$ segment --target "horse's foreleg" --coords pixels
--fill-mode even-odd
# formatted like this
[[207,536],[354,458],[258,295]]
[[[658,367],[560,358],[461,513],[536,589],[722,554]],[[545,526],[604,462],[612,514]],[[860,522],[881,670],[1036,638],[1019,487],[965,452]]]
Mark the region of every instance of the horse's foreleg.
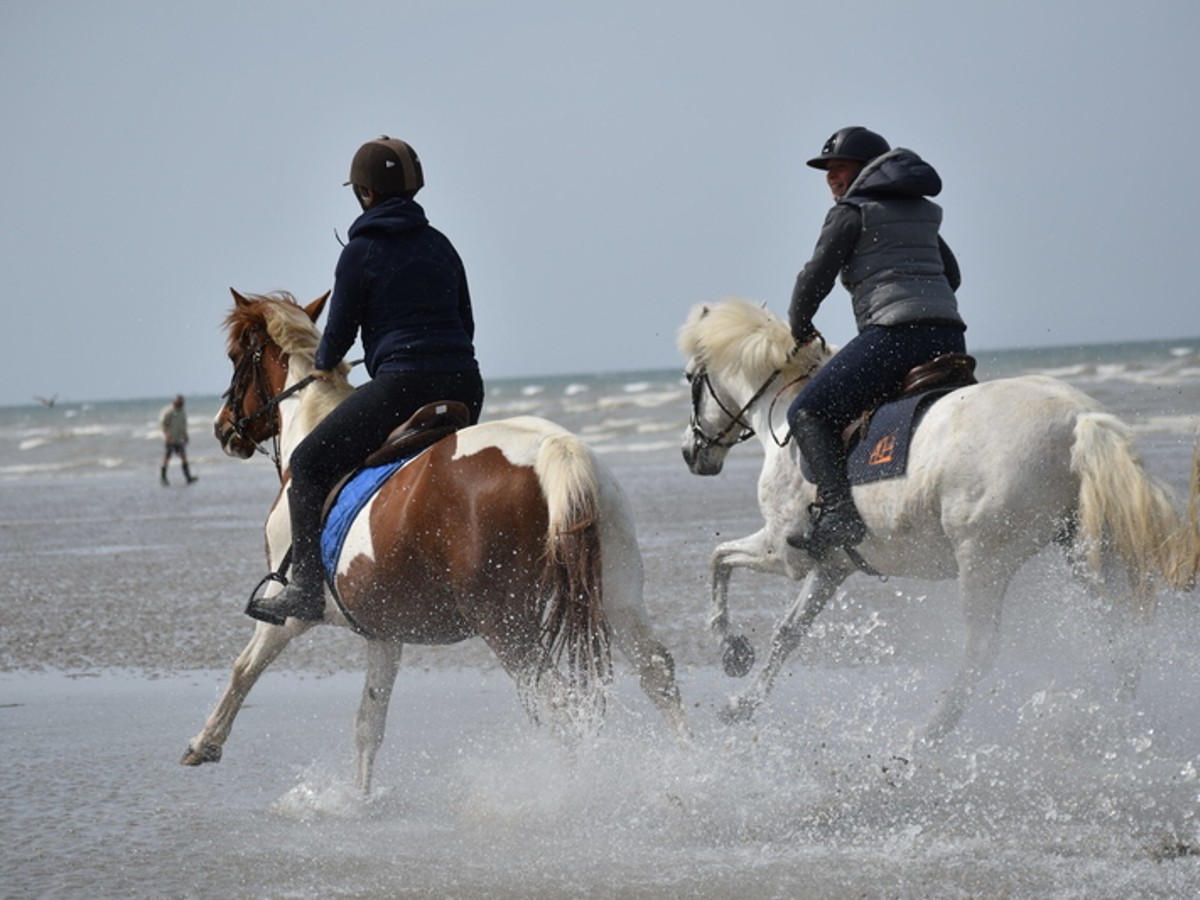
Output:
[[755,657],[753,647],[745,636],[740,634],[729,635],[728,588],[734,568],[745,568],[768,573],[787,574],[780,554],[768,552],[770,546],[765,528],[756,533],[741,539],[720,544],[713,552],[710,563],[711,573],[711,592],[709,612],[709,627],[719,641],[722,649],[722,662],[725,673],[731,677],[744,677],[752,669]]
[[275,626],[259,623],[246,647],[234,662],[230,679],[217,705],[208,718],[201,732],[191,740],[181,760],[182,765],[196,766],[220,760],[223,746],[231,730],[235,719],[246,697],[262,673],[279,655],[292,639],[304,632],[314,624],[290,618],[285,626]]
[[959,554],[960,566],[959,586],[965,615],[966,639],[962,661],[949,689],[944,692],[940,706],[925,730],[924,738],[927,743],[936,743],[950,733],[959,722],[977,685],[991,669],[998,653],[1003,596],[1016,569],[1002,549],[993,548],[977,554]]
[[847,576],[847,571],[818,566],[808,576],[796,601],[777,625],[771,641],[770,653],[752,687],[741,695],[734,697],[720,715],[722,721],[728,723],[750,720],[758,706],[766,699],[785,660],[798,645],[810,629],[813,622]]
[[383,741],[389,704],[398,670],[403,645],[399,642],[383,640],[369,640],[367,654],[368,664],[363,693],[356,717],[355,730],[357,753],[357,765],[356,786],[364,795],[370,792],[374,762],[377,752]]

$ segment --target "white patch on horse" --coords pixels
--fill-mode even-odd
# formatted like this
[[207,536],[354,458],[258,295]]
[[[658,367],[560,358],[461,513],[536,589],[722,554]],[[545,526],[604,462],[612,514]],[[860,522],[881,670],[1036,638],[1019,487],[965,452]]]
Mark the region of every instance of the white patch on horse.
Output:
[[356,559],[363,557],[372,562],[376,561],[370,523],[371,510],[379,493],[377,493],[371,496],[355,517],[348,530],[337,559],[336,576],[341,577],[347,574],[351,565]]
[[570,434],[567,430],[547,420],[530,416],[521,416],[504,420],[486,423],[461,430],[455,436],[457,442],[454,459],[464,458],[492,448],[500,450],[508,461],[515,466],[531,467],[535,465],[542,444],[548,434]]

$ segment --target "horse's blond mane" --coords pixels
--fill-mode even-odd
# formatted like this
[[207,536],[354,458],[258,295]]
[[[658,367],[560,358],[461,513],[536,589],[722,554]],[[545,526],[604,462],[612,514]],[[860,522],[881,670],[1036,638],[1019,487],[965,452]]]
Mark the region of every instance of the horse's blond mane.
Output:
[[320,339],[320,332],[290,292],[280,290],[264,294],[247,294],[246,299],[252,301],[253,307],[239,306],[231,313],[228,322],[231,342],[237,337],[238,326],[252,327],[252,323],[261,322],[270,338],[289,356],[297,356],[311,363],[315,355]]
[[716,303],[698,305],[692,309],[678,336],[678,346],[682,354],[715,372],[752,381],[763,381],[778,369],[787,375],[794,371],[806,371],[823,361],[827,353],[819,342],[812,342],[789,358],[796,344],[788,326],[764,306],[739,298],[729,298]]
[[[225,319],[229,351],[233,353],[237,351],[246,332],[261,329],[291,359],[306,367],[312,366],[321,336],[319,330],[290,292],[280,290],[264,294],[248,294],[243,296],[250,303],[238,303]],[[319,421],[352,389],[346,379],[350,367],[344,362],[337,365],[331,391],[309,392],[305,400],[311,400],[305,413],[313,423]]]

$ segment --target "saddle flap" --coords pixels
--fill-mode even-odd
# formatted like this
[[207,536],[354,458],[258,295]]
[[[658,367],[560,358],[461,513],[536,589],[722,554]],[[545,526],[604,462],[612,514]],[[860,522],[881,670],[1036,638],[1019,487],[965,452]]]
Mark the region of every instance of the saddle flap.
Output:
[[422,406],[404,423],[392,432],[382,447],[369,455],[363,463],[363,468],[385,465],[397,459],[407,457],[468,425],[470,420],[469,411],[465,404],[457,401],[440,401]]
[[[939,356],[928,362],[914,367],[906,374],[899,393],[883,401],[879,406],[935,389],[944,389],[943,392],[978,383],[975,375],[976,359],[968,354],[947,353]],[[843,444],[848,450],[867,435],[873,414],[880,407],[875,407],[864,411],[842,431]]]

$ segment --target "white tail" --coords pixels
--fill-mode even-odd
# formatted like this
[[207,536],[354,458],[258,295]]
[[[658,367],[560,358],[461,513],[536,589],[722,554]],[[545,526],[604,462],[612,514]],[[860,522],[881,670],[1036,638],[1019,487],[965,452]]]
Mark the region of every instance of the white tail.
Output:
[[1193,471],[1191,521],[1179,515],[1169,489],[1146,473],[1133,445],[1132,430],[1109,413],[1087,412],[1080,415],[1075,425],[1070,468],[1081,479],[1077,520],[1077,555],[1093,573],[1101,574],[1104,551],[1114,552],[1126,569],[1135,602],[1144,609],[1151,608],[1157,587],[1163,582],[1175,589],[1193,588],[1200,554],[1200,534],[1196,522],[1196,499],[1200,472]]

